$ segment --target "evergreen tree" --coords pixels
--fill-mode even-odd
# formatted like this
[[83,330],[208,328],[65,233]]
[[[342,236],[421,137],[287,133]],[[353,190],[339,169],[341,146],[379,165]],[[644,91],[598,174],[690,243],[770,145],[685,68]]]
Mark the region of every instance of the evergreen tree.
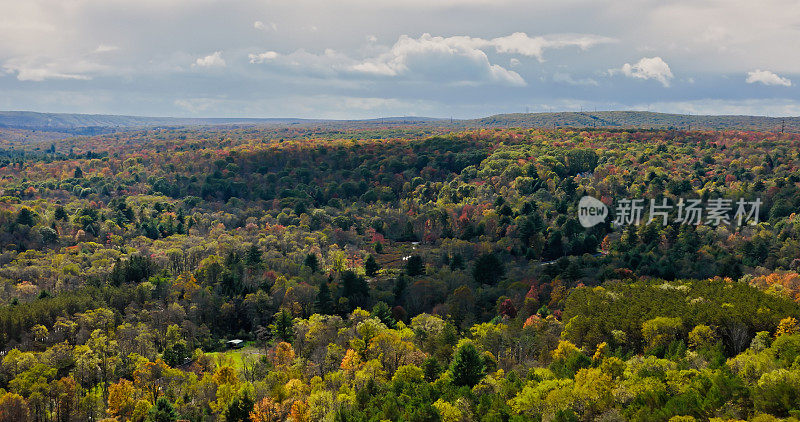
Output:
[[405,277],[401,274],[397,279],[393,288],[394,300],[395,305],[402,304],[405,292],[407,285],[407,281]]
[[236,397],[228,406],[225,411],[225,421],[227,422],[242,421],[240,422],[250,421],[250,414],[253,409],[255,403],[248,392],[245,390],[244,394],[240,397]]
[[57,206],[55,210],[55,212],[54,216],[56,220],[67,220],[68,216],[63,206]]
[[147,422],[173,422],[177,420],[177,413],[172,404],[166,397],[160,397],[150,409],[147,418]]
[[380,269],[380,265],[376,261],[373,255],[369,254],[365,262],[365,272],[368,277],[374,277]]
[[352,306],[361,306],[369,296],[369,287],[364,277],[356,274],[350,270],[342,271],[341,277],[341,281],[343,289],[342,296],[347,298],[350,302]]
[[478,383],[483,377],[484,364],[478,351],[472,343],[467,342],[460,345],[457,349],[450,367],[455,385],[472,387]]
[[486,254],[477,258],[473,270],[473,276],[476,282],[486,284],[494,285],[502,278],[505,273],[505,270],[501,261],[495,254]]
[[442,370],[441,366],[436,358],[430,357],[423,362],[423,367],[422,367],[425,379],[428,382],[434,382],[438,377]]
[[290,313],[286,308],[282,308],[275,316],[275,322],[273,325],[273,334],[275,338],[285,341],[290,342],[293,336],[293,319]]
[[248,249],[246,258],[247,264],[252,266],[260,264],[262,259],[260,250],[257,245],[254,244]]
[[423,274],[425,270],[424,263],[422,259],[419,255],[413,255],[409,257],[406,263],[406,272],[409,276],[414,277]]
[[318,312],[322,314],[333,314],[333,301],[328,283],[324,281],[320,285],[319,292],[318,292],[315,305]]
[[16,221],[18,224],[31,227],[35,225],[35,219],[36,215],[34,211],[27,207],[23,207],[18,213]]
[[395,327],[396,323],[387,304],[385,302],[379,301],[373,308],[371,313],[373,317],[377,318],[388,327],[393,328]]
[[309,267],[312,271],[312,273],[317,272],[319,269],[319,262],[317,257],[316,254],[310,253],[311,254],[307,254],[304,260],[304,265]]

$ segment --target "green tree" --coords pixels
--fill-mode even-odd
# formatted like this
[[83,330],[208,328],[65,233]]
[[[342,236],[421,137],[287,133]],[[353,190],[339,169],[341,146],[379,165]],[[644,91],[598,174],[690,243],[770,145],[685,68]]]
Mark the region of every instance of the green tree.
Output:
[[273,325],[273,336],[284,341],[290,342],[293,336],[293,319],[290,313],[286,308],[282,308],[275,316],[275,322]]
[[418,255],[411,255],[406,262],[406,272],[409,276],[413,277],[424,274],[425,269],[423,259]]
[[426,382],[433,382],[437,379],[440,374],[442,370],[441,366],[436,358],[430,357],[423,362],[423,367],[422,367],[424,374]]
[[224,413],[226,422],[242,421],[240,422],[250,421],[250,414],[254,407],[255,402],[250,396],[249,392],[245,390],[244,394],[238,396],[229,404]]
[[149,422],[173,422],[177,420],[178,415],[171,402],[166,397],[159,397],[154,405],[149,410],[146,421]]
[[328,283],[324,280],[320,285],[320,287],[316,298],[315,305],[317,312],[323,314],[333,314],[333,301]]
[[346,270],[341,273],[340,279],[342,286],[342,296],[346,297],[353,306],[362,306],[369,296],[369,286],[363,276],[358,275],[350,270]]
[[16,222],[20,225],[28,226],[31,227],[35,225],[36,213],[28,207],[24,207],[20,209],[20,210],[17,216]]
[[373,255],[369,254],[365,262],[365,272],[368,277],[374,277],[380,269],[380,265],[376,261]]
[[483,377],[484,364],[480,354],[474,345],[470,342],[463,342],[457,349],[450,367],[455,385],[472,387],[478,383]]
[[371,312],[372,316],[377,318],[388,327],[395,328],[396,323],[387,304],[381,301],[376,303]]
[[481,255],[476,259],[473,270],[473,278],[479,283],[493,285],[497,283],[505,274],[505,269],[499,258],[495,254],[491,253],[489,254]]
[[63,206],[59,206],[55,208],[54,216],[56,220],[67,220],[68,216]]
[[312,270],[312,273],[317,272],[319,269],[319,260],[316,254],[310,253],[308,254],[307,254],[304,260],[304,265],[308,267]]
[[644,339],[651,348],[667,346],[671,342],[676,339],[682,329],[682,320],[679,318],[657,317],[647,321],[642,324],[642,335]]

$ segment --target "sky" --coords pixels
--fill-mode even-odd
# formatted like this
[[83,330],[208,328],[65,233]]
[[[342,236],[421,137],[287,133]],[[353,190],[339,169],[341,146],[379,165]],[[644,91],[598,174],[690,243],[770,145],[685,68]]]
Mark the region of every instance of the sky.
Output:
[[190,117],[288,117],[344,119],[401,116],[473,118],[502,113],[595,110],[644,110],[675,113],[798,116],[800,111],[800,4],[795,0],[680,0],[41,0],[0,0],[0,110]]

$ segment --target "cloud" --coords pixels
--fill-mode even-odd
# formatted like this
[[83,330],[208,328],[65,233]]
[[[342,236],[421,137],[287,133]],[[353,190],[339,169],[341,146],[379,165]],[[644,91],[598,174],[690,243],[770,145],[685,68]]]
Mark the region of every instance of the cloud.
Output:
[[486,53],[481,49],[491,45],[487,40],[465,36],[445,37],[432,36],[426,33],[417,38],[402,34],[391,47],[374,46],[371,51],[384,51],[361,58],[354,58],[349,55],[328,48],[321,54],[314,54],[301,49],[288,54],[280,54],[274,51],[248,54],[249,61],[253,64],[268,64],[274,68],[291,68],[293,74],[303,74],[326,78],[338,76],[345,79],[362,78],[366,76],[374,78],[394,78],[411,81],[433,81],[452,86],[473,86],[491,84],[514,86],[526,86],[526,82],[521,75],[498,64],[492,63]]
[[[613,38],[592,35],[576,34],[562,34],[531,37],[521,31],[506,36],[489,39],[465,36],[438,37],[426,33],[416,39],[403,34],[389,51],[377,57],[368,58],[352,66],[352,70],[373,75],[390,76],[425,75],[430,79],[440,79],[437,75],[442,76],[449,75],[454,84],[472,84],[490,82],[516,86],[526,86],[526,82],[520,74],[490,61],[484,49],[493,49],[500,54],[512,54],[533,57],[543,63],[545,50],[565,48],[571,46],[586,50],[598,44],[616,42]],[[518,66],[520,63],[518,59],[512,58],[509,66]]]
[[331,49],[325,49],[322,54],[316,54],[300,49],[287,54],[270,51],[248,54],[250,64],[259,65],[274,75],[290,75],[294,77],[309,77],[323,82],[330,87],[332,83],[346,77],[351,77],[353,72],[348,68],[357,62],[348,56]]
[[770,71],[764,70],[755,70],[748,73],[746,80],[746,82],[750,84],[755,83],[759,83],[770,86],[784,86],[788,87],[792,85],[792,83],[790,79],[780,76]]
[[559,49],[569,47],[577,47],[582,50],[586,50],[598,44],[617,42],[614,38],[592,35],[564,34],[530,37],[525,33],[519,31],[508,36],[496,38],[487,41],[481,40],[482,43],[494,47],[498,53],[517,54],[537,58],[540,62],[544,61],[544,53],[546,49]]
[[269,30],[277,32],[276,31],[278,30],[277,25],[273,22],[267,22],[267,23],[260,21],[255,21],[253,25],[255,29],[265,31],[269,31]]
[[222,51],[217,51],[211,54],[197,59],[193,65],[199,67],[225,67],[227,62],[221,57]]
[[[627,77],[643,79],[647,80],[652,79],[659,81],[663,86],[668,87],[673,75],[667,63],[659,57],[653,57],[651,58],[643,58],[634,64],[626,63],[618,70]],[[611,73],[615,72],[613,69]]]
[[39,82],[50,79],[73,80],[91,80],[93,74],[106,70],[108,67],[83,59],[50,58],[29,56],[30,57],[20,57],[7,60],[3,63],[2,68],[7,74],[16,74],[18,81],[32,81]]
[[274,51],[266,51],[266,52],[250,54],[248,56],[249,60],[251,64],[260,64],[278,58],[279,54]]
[[491,63],[486,53],[477,47],[486,43],[485,40],[463,36],[447,37],[432,36],[426,33],[416,39],[403,34],[389,51],[378,56],[367,59],[350,66],[350,70],[359,73],[390,77],[406,77],[445,81],[458,85],[470,85],[490,82],[518,86],[526,85],[524,79],[516,72],[507,69],[499,65]]

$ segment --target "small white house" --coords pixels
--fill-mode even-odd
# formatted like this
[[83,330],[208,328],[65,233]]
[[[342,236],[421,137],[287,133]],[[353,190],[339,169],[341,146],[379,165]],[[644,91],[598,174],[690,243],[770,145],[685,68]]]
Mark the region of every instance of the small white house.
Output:
[[242,348],[244,345],[244,341],[240,339],[234,339],[226,342],[228,348],[237,349]]

